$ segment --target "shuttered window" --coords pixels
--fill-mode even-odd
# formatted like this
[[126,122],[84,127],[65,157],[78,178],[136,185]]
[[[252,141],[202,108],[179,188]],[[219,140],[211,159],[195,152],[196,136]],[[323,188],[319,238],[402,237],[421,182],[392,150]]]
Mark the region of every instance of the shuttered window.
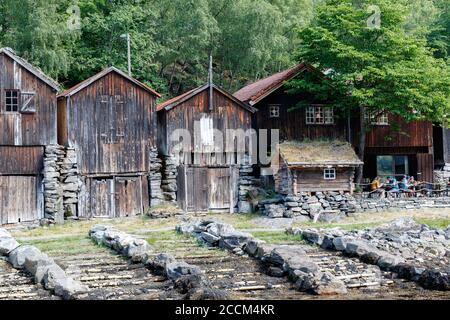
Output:
[[5,90],[5,111],[8,112],[19,112],[20,108],[20,91],[18,90],[12,90],[7,89],[9,90]]

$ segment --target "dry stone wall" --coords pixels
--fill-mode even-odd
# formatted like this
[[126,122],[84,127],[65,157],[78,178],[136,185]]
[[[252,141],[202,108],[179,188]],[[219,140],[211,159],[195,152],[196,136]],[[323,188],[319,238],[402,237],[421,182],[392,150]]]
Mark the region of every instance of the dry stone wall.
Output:
[[175,158],[171,156],[164,156],[163,159],[162,179],[161,187],[163,195],[164,200],[170,202],[176,202],[177,198],[176,199],[177,185],[177,167]]

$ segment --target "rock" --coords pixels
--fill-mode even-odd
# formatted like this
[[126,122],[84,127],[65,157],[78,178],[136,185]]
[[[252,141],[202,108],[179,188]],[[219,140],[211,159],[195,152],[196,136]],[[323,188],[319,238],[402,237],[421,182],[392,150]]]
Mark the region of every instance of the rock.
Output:
[[33,256],[38,257],[41,255],[41,251],[35,247],[33,246],[28,245],[24,245],[18,247],[12,251],[10,252],[8,260],[12,264],[14,268],[21,269],[23,268],[25,261],[27,257],[31,258]]
[[369,251],[360,256],[360,260],[365,263],[375,265],[379,262],[378,261],[382,254],[377,250],[373,250]]
[[186,274],[188,275],[183,275],[178,277],[174,282],[174,286],[177,290],[183,294],[187,293],[193,289],[202,287],[208,285],[208,284],[204,276],[200,274]]
[[56,286],[61,284],[65,281],[66,277],[66,275],[62,268],[56,264],[52,264],[47,267],[47,270],[42,279],[45,288],[49,290],[54,290]]
[[34,254],[28,255],[25,258],[24,264],[23,265],[24,269],[33,275],[35,274],[37,269],[39,265],[50,265],[54,263],[53,259],[49,258],[46,254],[42,253],[38,254]]
[[341,281],[335,278],[331,273],[326,272],[322,274],[322,275],[316,286],[314,287],[313,291],[315,294],[322,295],[327,295],[346,294],[347,290],[345,284]]
[[212,245],[217,245],[220,239],[221,238],[217,236],[207,232],[203,232],[201,233],[200,234],[201,238],[207,242],[208,243]]
[[276,277],[283,277],[284,275],[284,271],[280,268],[271,266],[271,267],[268,268],[267,273],[269,276]]
[[201,288],[203,289],[194,290],[188,294],[187,298],[190,300],[225,300],[229,299],[229,295],[228,295],[227,291],[218,289],[208,288]]
[[166,276],[166,267],[168,264],[176,262],[176,259],[172,256],[165,253],[161,253],[154,257],[155,258],[148,259],[145,265],[156,274]]
[[260,245],[265,243],[266,242],[259,240],[255,239],[251,238],[253,239],[248,240],[244,248],[245,251],[251,256],[255,256]]
[[302,233],[302,235],[303,239],[312,243],[316,244],[320,246],[321,245],[323,241],[323,237],[319,232],[311,230],[304,230]]
[[207,232],[217,237],[222,237],[229,236],[235,233],[236,233],[236,231],[233,226],[232,226],[228,224],[214,222],[214,223],[209,224],[206,229]]
[[394,267],[394,271],[397,273],[400,278],[409,280],[418,281],[421,275],[425,270],[424,268],[419,268],[415,266],[407,264],[408,263],[399,263]]
[[184,262],[173,262],[166,265],[166,273],[168,278],[172,280],[175,280],[182,276],[189,275],[201,275],[202,273],[199,267],[197,266],[191,265]]
[[355,257],[360,257],[366,253],[371,251],[375,251],[376,249],[372,247],[366,242],[362,240],[352,240],[348,242],[347,243],[345,251],[345,252],[348,256]]
[[241,250],[244,246],[252,237],[250,234],[238,231],[234,231],[233,233],[230,233],[222,236],[219,241],[219,247],[230,250],[232,250],[236,248],[241,248]]
[[267,263],[268,262],[277,266],[283,267],[284,264],[297,255],[304,256],[306,255],[306,253],[301,247],[297,246],[283,245],[279,245],[274,248],[267,259]]
[[420,276],[419,280],[418,281],[421,286],[427,289],[439,290],[446,291],[450,290],[450,288],[449,275],[440,272],[435,270],[425,270]]
[[405,261],[402,257],[394,255],[387,253],[383,253],[379,258],[377,262],[377,264],[382,270],[393,271],[396,265]]
[[58,278],[55,282],[55,286],[54,290],[55,294],[61,297],[65,300],[71,300],[78,294],[83,293],[87,291],[87,288],[77,281],[73,280],[72,278],[66,277],[64,278]]
[[334,237],[329,235],[325,235],[323,238],[322,244],[320,245],[321,247],[322,248],[326,250],[332,250],[334,249],[334,245],[333,243]]
[[259,244],[256,252],[255,257],[261,260],[265,261],[269,258],[272,251],[273,250],[274,250],[276,246],[264,243],[260,243],[262,244]]
[[0,255],[7,255],[12,251],[18,247],[19,247],[19,243],[13,238],[6,233],[2,234],[0,234]]
[[47,273],[50,268],[54,265],[55,265],[54,261],[51,259],[46,260],[42,259],[44,260],[39,260],[36,266],[34,277],[35,283],[37,283],[44,284],[43,280]]
[[133,262],[137,263],[146,262],[148,257],[148,252],[151,249],[147,241],[140,239],[133,239],[135,240],[131,242],[128,247],[127,256],[132,259],[130,260]]

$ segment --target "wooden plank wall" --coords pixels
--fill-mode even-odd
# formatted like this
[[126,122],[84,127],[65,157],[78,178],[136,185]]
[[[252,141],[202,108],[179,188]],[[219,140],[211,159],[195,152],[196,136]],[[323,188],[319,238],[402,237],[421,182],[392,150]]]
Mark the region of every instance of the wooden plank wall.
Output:
[[[313,98],[305,94],[292,95],[285,92],[285,88],[281,88],[254,106],[259,110],[255,115],[256,119],[255,126],[259,129],[280,129],[280,140],[328,139],[334,139],[347,140],[347,119],[341,115],[335,110],[335,125],[307,125],[306,120],[305,109],[301,108],[290,111],[289,110],[300,102],[309,103],[318,103]],[[270,118],[269,113],[269,104],[280,104],[280,118]]]
[[297,192],[306,191],[304,192],[327,191],[351,191],[351,180],[353,176],[354,172],[354,168],[336,168],[336,180],[325,180],[323,177],[323,169],[318,168],[316,169],[291,169],[291,173],[292,172],[297,185]]
[[[19,145],[28,146],[56,144],[57,140],[56,99],[56,92],[41,80],[22,67],[9,57],[1,53],[0,61],[0,145]],[[24,92],[35,92],[34,100],[36,107],[36,112],[31,114],[17,113],[5,113],[5,89],[19,89]]]
[[[251,129],[252,113],[239,105],[215,89],[213,94],[214,104],[214,108],[211,113],[208,109],[208,90],[205,90],[200,93],[170,110],[165,112],[165,118],[159,124],[160,127],[165,125],[166,136],[160,139],[166,144],[167,148],[163,147],[160,149],[168,151],[166,154],[171,154],[177,142],[170,142],[170,134],[177,129],[187,129],[191,135],[191,146],[194,142],[194,128],[195,122],[203,118],[207,118],[212,119],[212,127],[223,133],[225,142],[226,132],[227,129],[240,129],[244,130]],[[220,159],[215,159],[214,165],[227,164],[225,156]],[[207,164],[209,159],[199,159],[199,162]],[[237,148],[233,151],[238,151]]]
[[44,147],[24,147],[4,146],[0,146],[0,175],[4,174],[13,175],[36,175],[41,173],[43,167]]
[[[107,174],[145,172],[149,171],[149,148],[156,146],[156,126],[155,97],[113,71],[70,98],[68,105],[60,104],[59,112],[67,112],[68,145],[76,148],[82,174]],[[123,103],[119,102],[123,98]]]

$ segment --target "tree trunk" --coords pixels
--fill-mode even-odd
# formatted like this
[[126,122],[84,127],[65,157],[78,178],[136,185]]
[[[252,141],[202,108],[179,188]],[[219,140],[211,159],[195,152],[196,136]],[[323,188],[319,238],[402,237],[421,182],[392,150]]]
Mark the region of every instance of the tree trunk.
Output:
[[[365,111],[364,107],[360,107],[360,127],[359,138],[358,151],[358,155],[361,161],[364,162],[365,145],[366,141],[366,133],[365,116]],[[363,166],[361,166],[357,168],[356,177],[356,184],[360,184],[362,180],[363,176]]]

